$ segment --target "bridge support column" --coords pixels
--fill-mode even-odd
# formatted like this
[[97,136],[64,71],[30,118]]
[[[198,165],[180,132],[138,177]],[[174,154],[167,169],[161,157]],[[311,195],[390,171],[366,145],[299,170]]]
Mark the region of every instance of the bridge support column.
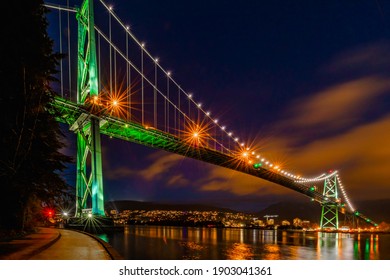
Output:
[[[77,167],[76,190],[76,216],[82,216],[83,210],[90,211],[94,215],[105,216],[104,207],[103,178],[100,133],[100,124],[101,120],[96,116],[82,113],[76,122],[72,125],[71,130],[77,133]],[[96,49],[96,45],[94,25],[94,13],[93,0],[84,0],[77,12],[76,16],[78,21],[78,64],[77,87],[77,104],[84,104],[90,102],[93,97],[98,97],[99,93],[98,71]],[[88,177],[87,170],[91,170]]]
[[81,216],[82,209],[87,209],[87,202],[85,198],[84,200],[84,195],[87,191],[87,181],[85,180],[86,176],[85,177],[86,171],[86,162],[84,159],[86,155],[87,150],[86,142],[81,132],[77,132],[77,153],[76,188],[76,216]]
[[[339,207],[338,203],[332,202],[327,202],[325,201],[322,205],[322,210],[320,226],[321,229],[339,229],[339,222],[338,217]],[[339,201],[338,192],[338,186],[336,172],[334,176],[328,177],[330,178],[325,179],[324,184],[323,194],[327,200],[328,199],[333,198],[335,201]]]
[[100,127],[100,123],[99,119],[92,117],[90,121],[91,123],[91,164],[92,186],[92,214],[101,216],[105,216],[104,209],[103,179],[102,165],[101,154]]
[[337,229],[339,228],[338,211],[339,206],[332,204],[322,204],[322,208],[321,221],[320,225],[321,229],[325,229],[328,228],[333,229]]
[[105,216],[104,207],[103,178],[101,153],[100,130],[100,121],[98,118],[84,114],[82,114],[76,122],[71,126],[71,130],[77,133],[77,167],[76,190],[76,216],[81,217],[83,213],[83,210],[89,209],[93,215]]

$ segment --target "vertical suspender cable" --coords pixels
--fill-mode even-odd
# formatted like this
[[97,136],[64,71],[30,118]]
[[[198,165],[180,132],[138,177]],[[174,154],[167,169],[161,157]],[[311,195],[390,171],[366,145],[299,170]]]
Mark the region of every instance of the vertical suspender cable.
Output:
[[118,97],[117,88],[117,76],[116,61],[116,52],[114,49],[114,91],[115,95],[114,95],[116,99]]
[[[67,16],[68,40],[68,66],[69,78],[68,76],[69,82],[69,99],[72,100],[71,96],[72,92],[72,87],[71,70],[71,42],[70,25],[70,21],[69,10],[67,12]],[[69,0],[67,0],[67,7],[69,8]]]
[[144,53],[144,49],[145,48],[141,47],[141,107],[142,121],[142,125],[144,125],[144,65],[143,61]]
[[[169,109],[169,102],[167,102],[167,131],[169,134],[169,127],[170,123],[169,122],[170,118]],[[169,90],[169,80],[170,78],[168,74],[167,77],[167,100],[170,101]]]
[[180,105],[180,93],[181,91],[179,86],[178,89],[178,106],[179,110],[178,119],[178,132],[179,132],[178,136],[180,137],[181,133],[180,134],[181,130],[180,121],[181,117],[180,110],[181,110]]
[[101,37],[99,33],[98,34],[98,79],[99,83],[98,88],[100,92],[101,90],[101,60],[101,40],[100,36]]
[[174,133],[176,136],[177,132],[177,128],[176,124],[177,126],[176,113],[176,106],[173,107],[174,113]]
[[198,108],[197,113],[197,123],[199,126],[200,120],[200,108],[198,103],[197,105]]
[[164,98],[164,128],[166,132],[167,130],[167,107],[166,109],[167,103],[167,99],[165,95]]
[[224,153],[224,134],[222,131],[221,136],[221,152]]
[[157,61],[155,61],[155,73],[154,90],[154,103],[153,101],[154,107],[154,126],[157,130]]
[[[126,119],[129,120],[129,115],[131,106],[130,101],[130,97],[131,91],[129,85],[129,63],[126,63],[126,91],[127,105],[129,106],[129,110],[126,113]],[[128,32],[126,29],[126,60],[128,60]]]
[[217,125],[215,122],[214,127],[214,140],[215,138],[214,143],[214,149],[217,150]]
[[[59,51],[62,56],[63,51],[62,48],[62,23],[61,14],[61,10],[59,10],[59,33],[60,49]],[[60,61],[60,81],[61,91],[61,95],[62,99],[64,97],[63,84],[63,62],[61,58]]]
[[128,64],[129,70],[129,121],[131,121],[132,117],[132,85],[131,76],[132,78],[131,73],[131,66],[132,65]]
[[112,45],[111,34],[111,11],[109,11],[109,42],[110,40],[109,47],[109,60],[110,80],[109,96],[111,96],[112,92],[112,48],[111,43]]
[[190,104],[191,106],[191,98],[189,95],[188,100],[188,118],[191,119]]

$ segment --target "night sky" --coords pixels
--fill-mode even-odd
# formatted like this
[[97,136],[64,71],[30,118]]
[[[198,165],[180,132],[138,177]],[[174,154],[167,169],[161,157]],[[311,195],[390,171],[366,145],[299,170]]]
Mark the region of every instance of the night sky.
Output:
[[[145,41],[149,52],[159,57],[163,67],[172,71],[174,79],[186,90],[194,93],[194,99],[201,103],[241,138],[260,147],[259,152],[272,161],[280,163],[285,169],[306,177],[316,176],[331,169],[339,171],[353,205],[359,209],[359,201],[390,198],[390,2],[381,0],[329,1],[192,1],[112,0],[105,2],[113,5],[115,12],[130,28],[140,41]],[[241,210],[259,210],[265,206],[281,201],[308,199],[290,190],[266,181],[219,167],[103,136],[102,140],[105,201],[122,199],[182,203],[205,203]],[[67,133],[68,153],[75,155],[75,136]],[[66,173],[67,178],[76,177],[72,165]]]

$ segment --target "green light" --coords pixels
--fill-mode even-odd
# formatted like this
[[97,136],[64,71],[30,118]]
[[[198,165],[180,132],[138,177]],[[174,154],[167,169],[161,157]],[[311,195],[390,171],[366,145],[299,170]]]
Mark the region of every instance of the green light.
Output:
[[256,169],[257,169],[261,167],[262,165],[262,163],[256,163],[252,166]]
[[360,214],[357,210],[355,213],[356,216],[359,216]]
[[308,189],[313,192],[314,190],[315,192],[315,186],[313,186]]
[[371,222],[371,220],[370,219],[366,219],[367,222]]

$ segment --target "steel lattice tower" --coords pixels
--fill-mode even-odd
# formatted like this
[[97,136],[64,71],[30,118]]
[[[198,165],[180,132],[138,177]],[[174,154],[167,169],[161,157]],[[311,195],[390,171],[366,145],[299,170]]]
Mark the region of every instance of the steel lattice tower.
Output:
[[[80,217],[84,209],[92,208],[92,215],[105,216],[104,207],[103,180],[101,153],[100,128],[100,119],[83,113],[71,127],[70,129],[77,134],[77,167],[76,190],[76,216]],[[84,0],[81,6],[77,11],[78,31],[78,63],[77,86],[77,104],[85,104],[87,99],[98,95],[99,91],[98,84],[98,75],[94,21],[94,13],[93,0]],[[87,165],[90,161],[90,166]]]
[[324,184],[323,195],[327,201],[322,202],[322,208],[321,221],[320,225],[321,229],[331,228],[332,229],[338,229],[339,227],[338,215],[339,207],[338,186],[337,175],[336,173],[330,177],[325,179]]

